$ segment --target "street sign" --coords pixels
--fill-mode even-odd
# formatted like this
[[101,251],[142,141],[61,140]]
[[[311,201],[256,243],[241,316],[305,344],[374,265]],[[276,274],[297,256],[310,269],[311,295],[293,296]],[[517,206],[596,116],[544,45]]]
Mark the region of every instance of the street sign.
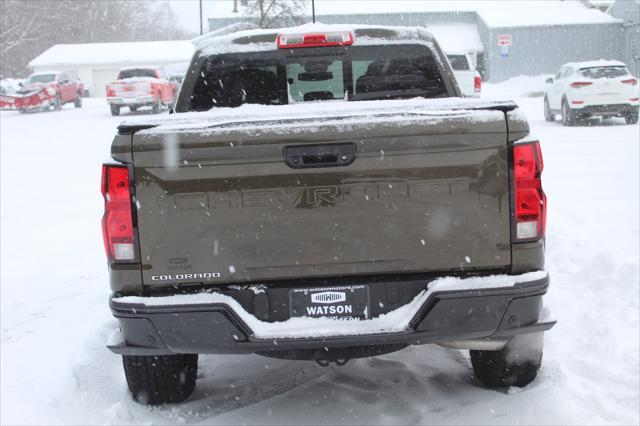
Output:
[[509,46],[507,45],[501,45],[500,48],[500,54],[501,58],[507,58],[509,55]]
[[510,34],[499,34],[498,37],[498,46],[511,46],[512,44],[512,35]]

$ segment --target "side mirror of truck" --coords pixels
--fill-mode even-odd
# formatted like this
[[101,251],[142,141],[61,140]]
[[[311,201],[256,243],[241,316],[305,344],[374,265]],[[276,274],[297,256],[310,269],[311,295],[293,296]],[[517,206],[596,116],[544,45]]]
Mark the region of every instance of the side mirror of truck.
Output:
[[549,78],[545,80],[546,84],[553,84],[553,78]]

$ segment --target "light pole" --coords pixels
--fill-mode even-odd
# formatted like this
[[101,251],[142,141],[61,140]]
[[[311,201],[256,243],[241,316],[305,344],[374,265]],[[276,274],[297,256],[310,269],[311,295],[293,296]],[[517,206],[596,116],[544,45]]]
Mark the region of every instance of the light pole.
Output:
[[199,0],[199,8],[200,26],[200,35],[203,35],[203,25],[202,8],[202,0]]

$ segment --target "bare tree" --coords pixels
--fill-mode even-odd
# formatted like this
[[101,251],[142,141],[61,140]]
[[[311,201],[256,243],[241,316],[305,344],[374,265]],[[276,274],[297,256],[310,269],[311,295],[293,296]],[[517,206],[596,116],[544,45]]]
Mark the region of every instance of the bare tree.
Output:
[[249,0],[241,3],[246,4],[245,15],[254,19],[260,28],[272,28],[283,27],[302,24],[305,20],[306,7],[304,0]]
[[25,73],[28,62],[55,44],[66,43],[82,43],[182,39],[188,38],[188,34],[178,28],[175,15],[166,1],[161,2],[114,0],[0,0],[0,77],[19,77]]
[[42,30],[37,14],[37,5],[34,3],[24,3],[17,0],[9,0],[0,2],[0,75],[10,74],[14,74],[25,60],[27,55],[25,51],[32,45],[36,45],[40,43],[45,39],[46,35]]

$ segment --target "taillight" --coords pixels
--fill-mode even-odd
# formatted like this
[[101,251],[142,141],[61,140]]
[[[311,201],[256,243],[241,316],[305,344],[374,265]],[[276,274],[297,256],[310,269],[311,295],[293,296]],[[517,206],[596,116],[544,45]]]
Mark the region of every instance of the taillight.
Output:
[[577,89],[587,86],[594,84],[591,82],[574,82],[569,85],[574,88],[579,88]]
[[129,169],[125,166],[104,164],[102,170],[102,192],[105,202],[105,210],[102,221],[102,228],[105,248],[108,259],[113,262],[122,262],[129,263],[137,260],[135,244],[135,235],[133,225],[131,193],[129,179]]
[[633,78],[629,79],[623,80],[621,82],[625,84],[634,85],[634,86],[637,85],[638,81],[637,79]]
[[546,197],[541,184],[541,175],[544,165],[539,140],[517,144],[513,146],[513,169],[515,213],[514,220],[516,240],[532,240],[544,237],[546,224]]
[[106,86],[106,96],[109,97],[114,97],[116,96],[115,91],[111,86]]
[[314,47],[335,46],[352,45],[354,40],[353,34],[348,31],[343,31],[339,32],[314,33],[302,34],[279,34],[277,37],[277,48],[293,48]]
[[474,92],[478,93],[481,92],[481,77],[479,76],[475,76],[474,79]]

